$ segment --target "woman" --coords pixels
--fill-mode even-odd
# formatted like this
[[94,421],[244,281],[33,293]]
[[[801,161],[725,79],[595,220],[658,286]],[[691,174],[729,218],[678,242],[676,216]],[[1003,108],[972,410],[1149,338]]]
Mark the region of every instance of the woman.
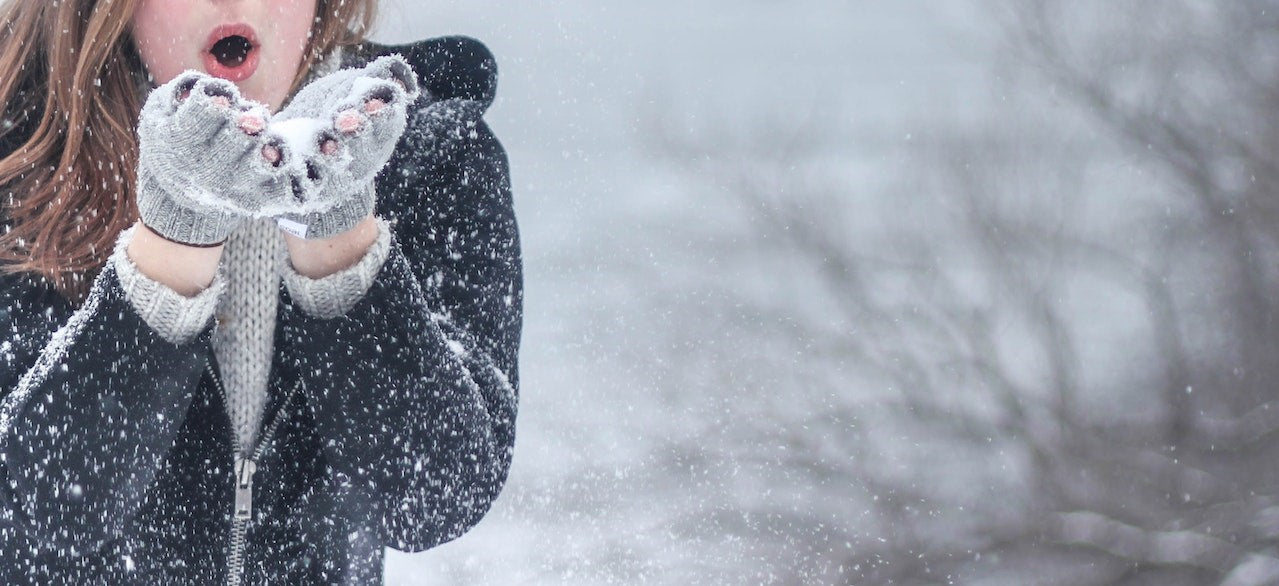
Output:
[[[522,299],[521,259],[504,152],[480,117],[492,100],[496,73],[491,54],[474,40],[447,37],[394,48],[361,42],[374,3],[349,0],[9,0],[0,37],[0,95],[8,106],[0,144],[0,181],[6,188],[0,293],[0,537],[2,583],[380,584],[383,547],[419,551],[460,536],[482,517],[504,484],[513,448]],[[382,169],[373,183],[351,161]]]

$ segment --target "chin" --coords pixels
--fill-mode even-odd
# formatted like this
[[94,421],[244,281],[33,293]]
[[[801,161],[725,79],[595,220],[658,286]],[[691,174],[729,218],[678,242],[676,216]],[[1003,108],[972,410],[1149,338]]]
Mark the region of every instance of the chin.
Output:
[[287,79],[290,84],[293,79],[293,75],[275,75],[268,72],[260,72],[256,75],[246,80],[234,82],[243,97],[268,106],[272,112],[278,110],[286,100],[289,86],[270,80],[281,79]]

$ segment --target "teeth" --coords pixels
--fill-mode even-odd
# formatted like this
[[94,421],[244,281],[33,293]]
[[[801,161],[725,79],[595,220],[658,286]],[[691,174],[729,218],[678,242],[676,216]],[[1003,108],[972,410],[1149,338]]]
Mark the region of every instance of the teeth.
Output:
[[218,62],[225,67],[237,67],[245,61],[252,50],[252,46],[246,37],[234,35],[222,39],[213,45],[210,51]]

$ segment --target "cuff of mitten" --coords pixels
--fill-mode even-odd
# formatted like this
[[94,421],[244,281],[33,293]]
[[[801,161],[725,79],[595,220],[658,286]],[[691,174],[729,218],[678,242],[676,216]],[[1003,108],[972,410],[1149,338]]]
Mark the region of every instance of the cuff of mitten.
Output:
[[182,344],[193,338],[205,328],[215,311],[220,297],[226,286],[225,279],[220,268],[215,275],[213,283],[194,297],[185,297],[165,285],[146,276],[127,255],[127,250],[137,226],[124,230],[117,239],[111,259],[126,297],[145,322],[149,325],[164,339],[174,344]]
[[154,231],[167,239],[191,245],[211,245],[225,241],[241,220],[240,216],[232,213],[213,210],[196,210],[179,204],[171,197],[164,194],[160,186],[145,172],[140,172],[138,205],[141,217],[146,225]]
[[375,217],[379,232],[376,239],[359,262],[352,266],[330,275],[316,279],[300,275],[289,262],[284,263],[282,278],[292,299],[306,313],[322,319],[331,319],[345,314],[362,298],[375,280],[390,252],[392,230],[388,222],[382,218]]
[[285,215],[290,219],[308,226],[305,237],[309,239],[319,239],[332,237],[349,230],[373,212],[374,198],[372,191],[374,186],[370,185],[365,189],[369,191],[362,196],[350,198],[342,201],[326,211],[299,215],[291,214]]

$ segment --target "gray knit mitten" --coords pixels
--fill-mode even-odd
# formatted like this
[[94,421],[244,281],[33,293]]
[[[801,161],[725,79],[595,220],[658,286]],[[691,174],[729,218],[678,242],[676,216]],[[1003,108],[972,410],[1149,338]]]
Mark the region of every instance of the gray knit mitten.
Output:
[[362,68],[344,69],[318,79],[301,89],[287,107],[274,116],[267,132],[284,145],[283,166],[290,169],[298,203],[283,218],[294,223],[289,231],[307,238],[328,238],[347,231],[374,210],[373,180],[389,159],[405,127],[408,107],[419,95],[416,75],[401,56],[393,55],[381,57]]
[[244,217],[279,214],[295,205],[287,170],[266,160],[263,153],[272,138],[264,132],[270,113],[264,105],[242,98],[233,83],[190,70],[152,91],[141,112],[138,129],[139,145],[137,201],[144,224],[167,239],[191,245],[212,245],[224,241]]

